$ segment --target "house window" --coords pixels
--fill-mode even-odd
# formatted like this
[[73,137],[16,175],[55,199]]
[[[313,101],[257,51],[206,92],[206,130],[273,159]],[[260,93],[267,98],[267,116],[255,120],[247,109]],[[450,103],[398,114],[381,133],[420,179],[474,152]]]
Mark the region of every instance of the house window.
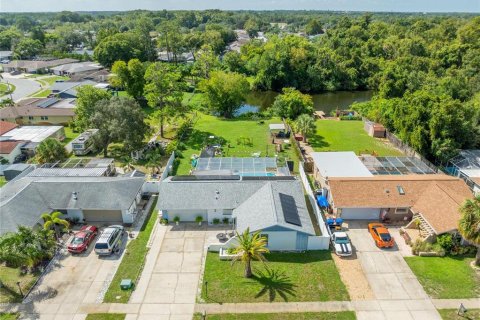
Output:
[[266,242],[266,245],[268,248],[269,238],[268,234],[260,234],[260,238],[261,237],[265,238]]
[[395,213],[396,214],[407,214],[409,210],[408,208],[396,208]]
[[29,116],[29,120],[33,120],[35,118],[33,116]]
[[232,209],[224,209],[223,211],[223,215],[232,215],[233,211]]
[[41,120],[48,120],[48,116],[41,116]]

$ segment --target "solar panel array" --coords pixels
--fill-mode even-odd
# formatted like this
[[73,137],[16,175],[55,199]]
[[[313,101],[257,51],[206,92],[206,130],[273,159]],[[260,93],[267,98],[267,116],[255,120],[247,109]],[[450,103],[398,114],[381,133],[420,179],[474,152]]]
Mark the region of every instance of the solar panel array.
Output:
[[206,158],[199,158],[196,167],[195,171],[212,171],[227,170],[234,174],[253,176],[263,176],[267,174],[267,172],[276,172],[277,166],[277,160],[273,157],[262,157],[256,158],[252,157],[246,158],[224,157],[210,157]]
[[236,175],[227,175],[229,176],[221,175],[196,175],[198,176],[192,175],[182,175],[178,176],[172,176],[171,181],[198,181],[227,180],[240,180],[240,176]]
[[44,100],[37,104],[37,107],[42,108],[47,108],[59,101],[59,99],[55,98],[50,98],[45,100]]
[[298,211],[298,209],[293,196],[284,194],[283,193],[279,193],[280,200],[283,213],[285,221],[290,224],[292,224],[298,226],[302,226]]
[[395,175],[418,174],[435,174],[436,172],[419,159],[412,157],[381,157],[365,156],[361,156],[360,159],[370,172],[374,175]]

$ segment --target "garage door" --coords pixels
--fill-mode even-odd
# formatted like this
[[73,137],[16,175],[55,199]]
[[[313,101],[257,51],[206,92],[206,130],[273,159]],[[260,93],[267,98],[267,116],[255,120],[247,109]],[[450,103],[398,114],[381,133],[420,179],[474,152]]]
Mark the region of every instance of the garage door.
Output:
[[119,222],[121,223],[123,221],[122,216],[122,214],[120,210],[84,210],[83,212],[84,218],[88,224],[88,222]]
[[343,208],[342,210],[341,217],[345,220],[378,220],[380,215],[380,209],[374,208]]

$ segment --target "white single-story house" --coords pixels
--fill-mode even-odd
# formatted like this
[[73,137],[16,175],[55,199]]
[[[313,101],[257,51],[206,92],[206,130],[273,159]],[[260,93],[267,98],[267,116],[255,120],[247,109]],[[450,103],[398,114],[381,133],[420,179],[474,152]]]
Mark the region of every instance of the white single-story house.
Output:
[[262,235],[267,237],[268,242],[267,246],[270,250],[287,251],[295,251],[315,249],[316,237],[313,225],[306,204],[301,182],[294,177],[243,177],[231,175],[227,176],[182,176],[170,177],[161,182],[159,190],[160,195],[157,207],[163,217],[171,221],[176,217],[185,222],[195,221],[196,217],[200,216],[211,225],[216,220],[221,221],[229,219],[239,234],[249,228],[250,232],[261,231]]
[[2,188],[0,194],[0,235],[9,232],[15,231],[19,225],[34,227],[41,222],[41,213],[59,211],[64,214],[63,218],[82,221],[89,223],[104,223],[108,224],[119,223],[130,224],[134,222],[137,212],[137,205],[141,199],[142,188],[145,178],[129,177],[41,177],[27,175],[11,181]]
[[462,178],[475,194],[480,194],[480,150],[462,150],[456,157],[450,159],[446,166],[446,171],[452,175]]

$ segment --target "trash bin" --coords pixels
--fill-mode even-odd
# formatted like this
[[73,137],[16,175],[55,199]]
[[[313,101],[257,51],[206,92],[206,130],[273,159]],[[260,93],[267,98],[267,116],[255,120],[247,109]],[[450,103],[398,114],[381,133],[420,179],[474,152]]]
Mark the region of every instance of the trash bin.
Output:
[[130,279],[122,279],[120,285],[121,289],[124,290],[128,290],[132,288],[133,286],[133,281]]

